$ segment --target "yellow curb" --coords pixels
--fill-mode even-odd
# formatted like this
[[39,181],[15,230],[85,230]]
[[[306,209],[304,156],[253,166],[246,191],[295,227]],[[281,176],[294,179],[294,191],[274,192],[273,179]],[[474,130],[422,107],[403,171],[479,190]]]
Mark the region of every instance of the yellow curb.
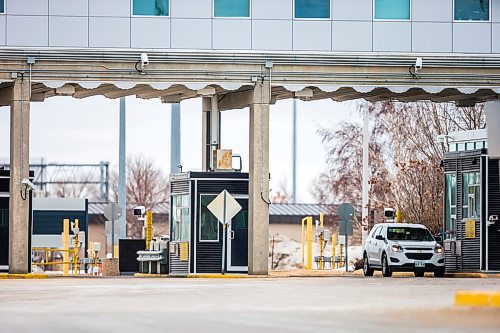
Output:
[[269,277],[267,276],[253,276],[249,275],[233,274],[190,274],[185,277],[190,278],[194,278],[223,279],[238,279],[262,277]]
[[166,278],[170,276],[166,274],[150,274],[136,273],[132,276],[140,278]]
[[[469,273],[447,273],[446,272],[445,277],[452,278],[482,278],[495,277],[494,275],[490,275],[483,273],[477,273],[471,272]],[[498,276],[499,275],[495,276],[498,277]]]
[[500,291],[476,291],[458,290],[455,294],[455,306],[463,306],[486,307],[500,307]]
[[0,274],[0,279],[47,279],[49,275],[45,274]]

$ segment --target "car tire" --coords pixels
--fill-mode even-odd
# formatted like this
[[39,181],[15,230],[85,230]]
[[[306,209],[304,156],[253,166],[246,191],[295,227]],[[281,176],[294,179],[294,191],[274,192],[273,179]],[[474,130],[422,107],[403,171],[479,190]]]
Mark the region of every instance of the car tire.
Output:
[[391,277],[392,275],[392,271],[388,262],[387,255],[384,253],[382,257],[382,275],[385,277]]
[[414,274],[415,277],[420,277],[418,278],[424,277],[425,273],[424,271],[415,271]]
[[439,269],[434,271],[434,277],[439,278],[443,278],[445,275],[445,269]]
[[365,253],[363,260],[363,273],[365,277],[369,277],[373,276],[374,272],[374,270],[370,267],[368,258],[366,254]]

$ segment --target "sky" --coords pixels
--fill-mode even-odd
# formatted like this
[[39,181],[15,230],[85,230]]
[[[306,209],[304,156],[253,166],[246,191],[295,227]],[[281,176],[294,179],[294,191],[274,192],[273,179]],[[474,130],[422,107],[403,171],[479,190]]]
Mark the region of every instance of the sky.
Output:
[[[75,99],[71,97],[53,97],[42,103],[31,103],[30,158],[32,162],[39,162],[41,158],[53,163],[98,163],[102,161],[110,161],[112,169],[118,166],[119,120],[119,100],[97,96],[84,99]],[[308,102],[297,101],[298,110],[297,123],[297,192],[298,202],[313,203],[312,186],[313,182],[326,167],[325,161],[326,157],[325,150],[317,133],[318,128],[333,127],[340,121],[358,120],[355,115],[356,101],[339,103],[329,100]],[[167,176],[170,172],[170,105],[161,103],[159,99],[155,100],[144,100],[132,96],[126,98],[126,144],[127,156],[142,155],[152,160]],[[270,187],[272,191],[280,190],[291,191],[292,183],[292,100],[277,101],[270,109],[270,164],[271,182]],[[181,104],[181,162],[184,171],[191,171],[201,170],[201,98],[185,100]],[[243,159],[243,171],[248,171],[248,154],[249,112],[248,108],[239,110],[223,111],[221,117],[222,127],[221,148],[232,149],[234,154],[240,154]],[[8,161],[9,151],[9,107],[0,107],[0,161]]]

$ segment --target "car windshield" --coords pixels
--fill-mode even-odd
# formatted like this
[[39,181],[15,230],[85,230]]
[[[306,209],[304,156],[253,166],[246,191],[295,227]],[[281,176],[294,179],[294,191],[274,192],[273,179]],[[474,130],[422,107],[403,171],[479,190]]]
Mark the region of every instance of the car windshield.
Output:
[[387,239],[396,241],[398,240],[403,241],[432,241],[434,240],[432,236],[428,230],[424,228],[412,227],[389,227],[387,233]]

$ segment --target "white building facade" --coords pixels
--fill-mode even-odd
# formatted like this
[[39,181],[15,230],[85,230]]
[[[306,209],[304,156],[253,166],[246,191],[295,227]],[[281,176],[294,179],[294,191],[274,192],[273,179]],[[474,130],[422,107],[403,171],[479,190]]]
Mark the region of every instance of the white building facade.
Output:
[[176,49],[282,51],[357,52],[466,53],[487,54],[500,54],[500,0],[0,0],[0,46],[9,47],[63,48]]

